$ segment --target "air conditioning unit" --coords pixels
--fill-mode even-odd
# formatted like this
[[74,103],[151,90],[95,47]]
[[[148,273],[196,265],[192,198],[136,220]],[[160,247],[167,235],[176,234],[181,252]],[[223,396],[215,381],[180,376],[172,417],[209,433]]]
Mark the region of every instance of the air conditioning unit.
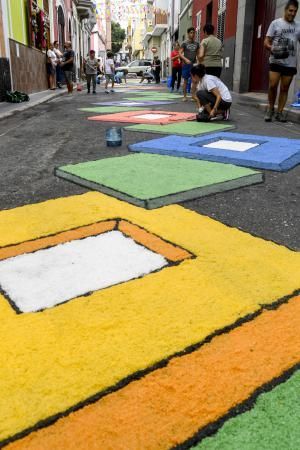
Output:
[[192,17],[192,7],[188,9],[188,17]]

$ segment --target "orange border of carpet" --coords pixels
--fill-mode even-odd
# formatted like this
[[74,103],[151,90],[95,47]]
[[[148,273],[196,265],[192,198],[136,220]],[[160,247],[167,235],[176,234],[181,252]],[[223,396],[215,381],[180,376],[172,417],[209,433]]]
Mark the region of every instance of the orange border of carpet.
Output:
[[8,446],[6,450],[74,450],[85,450],[94,448],[109,450],[164,450],[181,443],[193,436],[198,430],[219,419],[231,409],[249,398],[256,389],[276,378],[300,361],[300,297],[295,297],[271,312],[267,310],[253,320],[227,333],[216,337],[209,343],[190,354],[172,359],[166,367],[154,371],[141,379],[131,383],[122,389],[104,397],[97,402],[61,419],[51,426],[40,430]]
[[[189,120],[195,120],[195,113],[171,112],[165,111],[141,110],[139,111],[135,111],[123,112],[112,114],[100,115],[88,117],[88,120],[92,121],[115,122],[126,122],[130,123],[151,124],[167,124]],[[134,118],[137,116],[143,115],[145,114],[167,114],[172,117],[160,118],[152,120]]]

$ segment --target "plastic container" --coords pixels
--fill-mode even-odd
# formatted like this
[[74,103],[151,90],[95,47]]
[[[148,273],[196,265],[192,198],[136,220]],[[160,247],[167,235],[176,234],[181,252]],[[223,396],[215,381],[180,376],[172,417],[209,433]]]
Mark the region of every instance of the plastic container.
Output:
[[113,127],[106,130],[106,143],[108,147],[114,147],[121,146],[122,144],[122,129],[117,127]]

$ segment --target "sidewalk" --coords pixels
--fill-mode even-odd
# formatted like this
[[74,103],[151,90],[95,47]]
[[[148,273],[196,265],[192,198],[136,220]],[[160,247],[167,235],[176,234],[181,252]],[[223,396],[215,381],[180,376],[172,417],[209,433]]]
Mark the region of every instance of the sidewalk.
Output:
[[[265,111],[268,105],[267,100],[267,93],[262,93],[249,92],[245,93],[232,93],[233,95],[234,102],[242,105],[253,106],[263,111]],[[297,108],[290,106],[291,101],[288,101],[286,106],[284,110],[287,114],[287,120],[293,122],[300,123],[300,108]]]
[[36,93],[29,94],[30,99],[28,102],[16,103],[0,102],[0,120],[7,117],[12,115],[18,112],[21,112],[28,109],[38,105],[44,103],[57,97],[63,95],[67,92],[67,88],[57,89],[54,91],[49,90],[43,91]]

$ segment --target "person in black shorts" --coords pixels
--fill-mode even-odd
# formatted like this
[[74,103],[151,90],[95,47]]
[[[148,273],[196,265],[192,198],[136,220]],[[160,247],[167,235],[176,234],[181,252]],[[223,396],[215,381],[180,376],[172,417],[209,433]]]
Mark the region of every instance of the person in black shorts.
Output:
[[[190,26],[187,30],[188,39],[183,42],[179,51],[179,56],[182,62],[183,93],[183,101],[187,101],[187,90],[188,82],[191,77],[191,69],[194,64],[198,62],[199,52],[200,47],[199,43],[195,39],[195,28]],[[196,86],[192,83],[191,89],[192,99],[196,101]]]
[[299,2],[296,0],[289,0],[286,4],[283,18],[276,19],[270,25],[264,43],[265,48],[270,51],[269,65],[269,82],[268,99],[269,103],[265,118],[265,122],[271,122],[275,112],[275,105],[278,87],[280,83],[280,91],[278,101],[278,110],[275,119],[281,122],[287,122],[283,112],[287,100],[289,88],[293,78],[297,71],[297,43],[300,39],[300,23],[294,20],[298,11]]
[[73,90],[73,74],[74,62],[75,54],[73,50],[72,49],[72,44],[70,41],[66,41],[65,44],[65,51],[61,62],[60,65],[62,69],[66,80],[68,92],[70,94],[72,94]]

